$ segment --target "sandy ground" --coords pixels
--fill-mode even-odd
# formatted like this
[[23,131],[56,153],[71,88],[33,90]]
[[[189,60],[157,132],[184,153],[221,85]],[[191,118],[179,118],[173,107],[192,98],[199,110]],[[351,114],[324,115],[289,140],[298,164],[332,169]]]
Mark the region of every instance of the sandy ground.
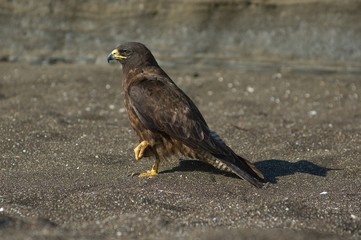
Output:
[[147,159],[136,162],[132,156],[137,140],[128,123],[121,94],[120,67],[116,65],[99,66],[71,65],[41,66],[0,63],[0,235],[2,239],[236,239],[361,239],[361,173],[360,169],[361,137],[361,83],[359,74],[310,72],[244,71],[233,69],[224,69],[218,72],[209,68],[184,67],[184,69],[167,69],[168,73],[197,104],[211,127],[237,152],[255,163],[271,182],[266,188],[258,189],[230,174],[225,174],[199,162],[190,160],[172,161],[162,164],[159,177],[141,179],[129,175],[150,168],[152,162]]

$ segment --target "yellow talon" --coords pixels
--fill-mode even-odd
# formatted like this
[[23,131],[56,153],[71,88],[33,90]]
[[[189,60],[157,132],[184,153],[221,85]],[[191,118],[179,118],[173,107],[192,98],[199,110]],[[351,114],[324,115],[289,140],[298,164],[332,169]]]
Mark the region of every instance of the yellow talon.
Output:
[[157,175],[158,173],[152,169],[150,170],[149,170],[145,172],[139,174],[139,177],[152,177]]
[[139,159],[143,158],[144,152],[147,147],[151,145],[150,144],[148,141],[143,140],[142,142],[138,144],[138,145],[134,150],[134,152],[136,160],[141,160]]
[[157,158],[153,166],[152,165],[152,169],[145,172],[139,174],[139,177],[153,177],[157,175],[158,173],[158,171],[160,160],[158,159]]

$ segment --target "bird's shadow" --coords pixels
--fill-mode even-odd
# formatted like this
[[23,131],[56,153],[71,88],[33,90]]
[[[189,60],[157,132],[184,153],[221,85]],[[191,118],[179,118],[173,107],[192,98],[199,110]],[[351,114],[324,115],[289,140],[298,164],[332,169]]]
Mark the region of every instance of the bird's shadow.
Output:
[[[328,172],[332,170],[342,170],[340,169],[334,169],[320,166],[307,160],[300,160],[296,162],[292,162],[285,160],[280,160],[272,159],[270,160],[265,160],[254,163],[257,168],[262,172],[266,180],[271,183],[277,183],[279,177],[291,175],[297,173],[301,173],[314,175],[322,177],[326,177]],[[195,160],[180,160],[179,165],[171,169],[163,171],[160,173],[183,172],[194,171],[209,172],[217,174],[221,174],[226,175],[232,177],[237,177],[236,175],[219,170],[203,162]]]
[[271,183],[277,183],[278,177],[291,175],[296,173],[300,173],[313,175],[322,177],[326,177],[328,172],[332,170],[342,170],[340,169],[336,169],[320,166],[308,160],[300,160],[296,162],[292,162],[285,160],[280,160],[273,159],[269,160],[265,160],[261,161],[255,163],[255,165],[264,175],[267,180]]

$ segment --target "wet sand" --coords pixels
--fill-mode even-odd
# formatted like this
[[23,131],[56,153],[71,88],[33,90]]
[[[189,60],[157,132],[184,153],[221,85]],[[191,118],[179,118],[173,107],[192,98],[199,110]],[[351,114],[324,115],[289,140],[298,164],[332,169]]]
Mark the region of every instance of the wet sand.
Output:
[[187,159],[171,161],[161,165],[161,172],[156,178],[137,178],[130,174],[151,168],[152,161],[148,159],[134,160],[133,153],[137,140],[128,123],[121,92],[121,71],[117,65],[98,66],[92,65],[58,65],[47,66],[0,63],[0,235],[3,239],[235,239],[359,239],[361,235],[361,173],[360,169],[361,137],[361,83],[359,75],[345,72],[277,71],[270,69],[263,71],[248,71],[244,69],[222,69],[188,66],[166,69],[175,82],[196,102],[208,123],[236,152],[256,163],[271,183],[264,188],[258,190],[246,182],[230,174],[225,174],[199,162]]

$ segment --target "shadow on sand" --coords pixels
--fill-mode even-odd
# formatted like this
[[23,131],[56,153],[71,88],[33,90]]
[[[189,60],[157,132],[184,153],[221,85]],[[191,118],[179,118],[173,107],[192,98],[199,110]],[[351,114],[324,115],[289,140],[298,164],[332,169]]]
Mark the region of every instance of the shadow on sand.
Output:
[[300,160],[296,162],[290,162],[286,160],[277,160],[274,159],[270,160],[266,160],[254,163],[256,167],[261,170],[267,180],[271,183],[277,183],[278,177],[283,176],[291,175],[297,173],[302,173],[325,177],[327,176],[328,171],[333,170],[341,170],[339,169],[333,169],[320,166],[313,163],[307,160]]
[[[313,163],[307,160],[302,160],[295,162],[290,162],[286,160],[276,160],[272,159],[270,160],[266,160],[254,163],[259,170],[261,170],[268,182],[273,183],[277,183],[278,177],[283,176],[291,175],[297,173],[304,173],[318,176],[325,177],[330,170],[341,170],[339,169],[333,169],[320,166]],[[217,174],[222,174],[231,177],[238,177],[235,175],[230,173],[226,173],[215,168],[208,164],[195,160],[180,160],[179,165],[171,169],[160,172],[162,173],[183,172],[194,171],[211,172]]]

